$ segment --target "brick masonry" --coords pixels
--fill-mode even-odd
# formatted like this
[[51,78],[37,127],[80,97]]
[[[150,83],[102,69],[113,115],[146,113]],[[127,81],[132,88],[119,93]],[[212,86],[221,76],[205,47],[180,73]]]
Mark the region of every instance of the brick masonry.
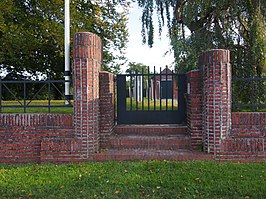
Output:
[[194,149],[199,149],[203,147],[203,120],[202,116],[203,106],[202,94],[203,96],[202,89],[201,78],[201,74],[199,70],[192,70],[194,71],[190,71],[187,75],[187,80],[189,93],[186,95],[187,103],[187,125],[188,131],[191,137],[192,147]]
[[254,113],[231,113],[231,69],[229,57],[229,51],[225,50],[214,50],[203,53],[199,60],[200,68],[199,70],[190,71],[187,75],[188,79],[188,84],[190,92],[187,96],[187,123],[188,131],[191,136],[192,146],[194,149],[203,146],[206,152],[214,155],[214,159],[219,160],[242,161],[242,162],[251,161],[266,161],[266,155],[265,151],[266,145],[266,112]]
[[[51,159],[51,154],[56,150],[64,148],[64,152],[68,151],[68,154],[63,154],[63,150],[59,152],[62,153],[62,158],[66,159],[68,158],[75,159],[70,149],[72,144],[75,149],[73,152],[77,149],[74,144],[76,141],[74,138],[74,134],[72,124],[72,114],[0,114],[0,162],[5,163],[34,162],[39,162]],[[56,140],[61,142],[55,143],[50,140]],[[52,158],[53,162],[57,159]]]
[[237,112],[232,114],[232,129],[230,135],[226,139],[222,141],[221,145],[222,149],[220,153],[217,155],[216,159],[220,160],[241,161],[243,162],[248,161],[248,162],[255,161],[266,161],[266,151],[265,153],[266,145],[266,112],[253,112],[247,113]]
[[204,53],[200,56],[199,61],[201,73],[202,80],[203,104],[202,116],[203,127],[204,145],[205,152],[217,154],[220,150],[220,145],[222,140],[226,138],[227,134],[230,132],[231,124],[231,73],[230,58],[230,54],[228,50],[212,50]]
[[102,148],[106,148],[110,135],[113,133],[115,116],[115,108],[114,83],[114,75],[111,73],[103,71],[101,71],[99,76],[100,80],[100,89],[99,93],[100,97],[100,112],[99,121],[100,147]]
[[102,56],[102,46],[101,39],[97,35],[87,32],[81,32],[75,34],[74,38],[73,57],[73,64],[74,106],[74,129],[76,137],[81,140],[81,155],[83,159],[87,159],[91,153],[96,153],[99,149],[99,82],[99,72],[101,68]]
[[[143,160],[160,159],[178,160],[201,159],[209,159],[237,161],[266,161],[266,113],[231,113],[231,70],[229,60],[229,50],[214,50],[204,53],[200,58],[200,70],[190,71],[187,75],[189,92],[186,96],[187,100],[187,127],[147,126],[130,127],[124,126],[114,127],[114,76],[110,73],[101,71],[102,53],[102,45],[99,37],[91,33],[78,33],[74,36],[73,63],[74,95],[74,114],[0,114],[0,163],[46,162],[70,162],[92,160],[98,161],[107,160],[134,160],[139,159]],[[195,150],[202,147],[206,153],[189,151],[177,151],[191,148]],[[109,146],[110,150],[101,153],[101,149]],[[115,127],[116,133],[112,134]],[[126,136],[129,132],[132,136]],[[155,151],[162,148],[162,151]],[[121,147],[121,151],[116,149]]]

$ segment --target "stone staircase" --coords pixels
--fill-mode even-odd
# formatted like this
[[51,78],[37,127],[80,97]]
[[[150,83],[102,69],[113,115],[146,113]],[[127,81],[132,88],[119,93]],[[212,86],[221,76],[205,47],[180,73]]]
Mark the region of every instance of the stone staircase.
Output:
[[109,144],[107,148],[99,153],[95,155],[94,160],[102,161],[109,160],[125,161],[134,160],[201,160],[212,159],[213,156],[200,151],[192,150],[190,137],[187,132],[187,126],[171,125],[120,125],[115,127],[113,135],[109,139]]

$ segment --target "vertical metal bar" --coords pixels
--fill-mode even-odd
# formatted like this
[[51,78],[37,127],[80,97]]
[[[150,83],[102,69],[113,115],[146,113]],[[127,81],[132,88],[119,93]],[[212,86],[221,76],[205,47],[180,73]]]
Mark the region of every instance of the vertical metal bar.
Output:
[[116,77],[118,76],[114,76],[113,79],[113,85],[114,99],[113,98],[114,102],[114,114],[113,112],[114,116],[115,126],[117,123],[117,114],[116,116],[117,110],[117,91],[116,93],[117,88]]
[[136,110],[138,110],[138,72],[136,69],[135,83],[135,89],[136,97],[135,95],[136,100],[135,98],[136,102]]
[[166,94],[165,92],[166,96],[166,110],[168,110],[168,67],[166,67]]
[[148,94],[147,92],[148,96],[148,110],[150,110],[150,69],[148,66],[148,82],[147,86]]
[[[251,103],[252,105],[255,104],[254,101],[254,82],[255,81],[251,80],[251,85],[252,89],[251,87],[252,91],[251,98]],[[251,106],[252,113],[253,112],[255,111],[255,107],[253,106]]]
[[48,111],[50,114],[51,110],[51,88],[50,81],[51,81],[49,76],[48,83]]
[[133,92],[132,87],[133,89],[132,84],[132,70],[130,70],[130,109],[132,112],[132,102]]
[[142,68],[142,78],[141,79],[142,83],[141,87],[142,97],[141,95],[142,99],[142,112],[144,109],[144,68]]
[[26,100],[26,83],[24,79],[23,88],[23,94],[24,108],[24,113],[26,113],[26,105],[27,107]]
[[172,110],[174,110],[174,72],[172,69]]
[[2,113],[2,79],[0,76],[0,113]]
[[160,93],[159,91],[160,95],[159,93],[160,99],[160,112],[162,109],[162,83],[161,85],[162,81],[162,75],[161,66],[160,69],[160,80],[159,89]]
[[156,75],[155,67],[154,65],[154,90],[153,88],[154,92],[153,91],[154,99],[154,110],[156,110],[156,94],[155,96],[156,88],[156,77],[155,73]]
[[126,112],[126,94],[127,96],[126,89],[126,76],[124,75],[117,75],[117,94],[117,123],[120,124],[126,124],[126,123],[128,119]]
[[65,20],[64,29],[64,34],[65,52],[65,89],[65,95],[68,99],[65,100],[65,104],[68,105],[70,104],[69,98],[70,92],[70,55],[70,11],[69,0],[65,0],[65,11],[64,16]]

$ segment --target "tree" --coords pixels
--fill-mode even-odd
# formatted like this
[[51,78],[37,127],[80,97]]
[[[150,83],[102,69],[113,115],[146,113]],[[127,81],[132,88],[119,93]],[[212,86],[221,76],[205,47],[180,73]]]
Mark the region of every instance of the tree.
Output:
[[143,8],[142,22],[143,26],[142,33],[144,42],[148,41],[149,46],[153,46],[153,34],[154,30],[152,16],[155,10],[159,18],[159,32],[165,23],[165,17],[169,32],[170,38],[176,61],[176,69],[179,71],[186,71],[197,67],[197,60],[199,55],[204,51],[215,48],[223,48],[231,50],[231,62],[233,70],[233,75],[240,77],[244,77],[261,76],[266,73],[266,1],[262,0],[250,0],[246,1],[238,0],[233,1],[225,0],[155,0],[138,0],[139,6]]
[[142,73],[142,70],[144,74],[147,74],[148,73],[148,69],[149,67],[141,63],[131,62],[129,62],[128,66],[128,70],[127,68],[126,73],[131,73],[129,72],[135,73],[137,71],[138,73]]
[[[25,71],[30,75],[38,77],[38,74],[48,74],[53,78],[63,78],[64,69],[64,1],[60,0],[22,0],[18,1],[8,0],[2,0],[0,3],[0,68],[8,72],[15,71],[21,73]],[[120,70],[119,66],[116,62],[125,60],[124,53],[126,42],[127,44],[128,34],[126,26],[127,20],[128,3],[125,3],[118,0],[111,1],[97,1],[75,0],[70,1],[71,23],[71,35],[79,31],[87,31],[95,33],[101,37],[103,41],[103,68],[110,71],[117,72]],[[120,13],[115,9],[119,6],[122,8]]]

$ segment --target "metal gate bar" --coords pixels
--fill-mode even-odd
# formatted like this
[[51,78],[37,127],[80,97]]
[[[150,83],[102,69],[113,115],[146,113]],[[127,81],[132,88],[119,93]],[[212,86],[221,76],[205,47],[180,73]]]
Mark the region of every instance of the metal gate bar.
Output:
[[[156,72],[154,67],[154,72],[151,74],[149,68],[146,74],[143,69],[140,74],[137,70],[134,74],[131,70],[129,74],[117,75],[117,120],[118,124],[159,124],[180,123],[184,123],[186,119],[185,114],[185,107],[186,107],[184,95],[186,91],[186,74],[175,74],[167,68],[158,74]],[[127,84],[127,79],[128,81],[128,87]]]

